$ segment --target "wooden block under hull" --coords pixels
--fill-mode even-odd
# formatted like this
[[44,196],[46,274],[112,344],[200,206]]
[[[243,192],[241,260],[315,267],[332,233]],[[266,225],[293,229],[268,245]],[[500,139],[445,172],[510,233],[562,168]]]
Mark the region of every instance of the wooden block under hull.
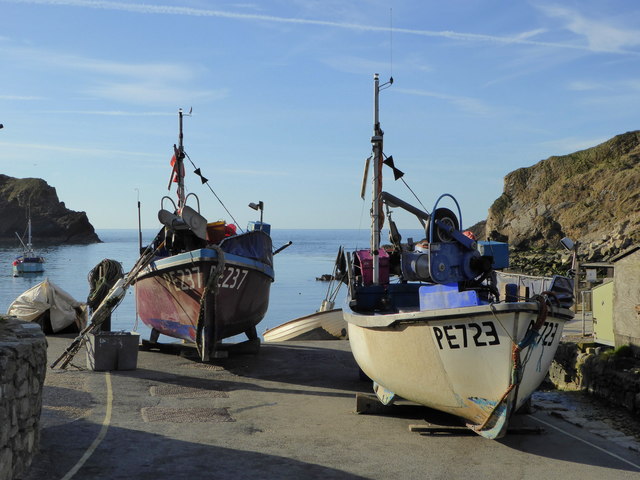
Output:
[[[436,425],[432,424],[411,424],[409,427],[409,431],[426,435],[446,434],[467,435],[475,435],[478,434],[468,427],[464,426]],[[507,434],[541,434],[546,431],[540,427],[511,427],[507,429]]]

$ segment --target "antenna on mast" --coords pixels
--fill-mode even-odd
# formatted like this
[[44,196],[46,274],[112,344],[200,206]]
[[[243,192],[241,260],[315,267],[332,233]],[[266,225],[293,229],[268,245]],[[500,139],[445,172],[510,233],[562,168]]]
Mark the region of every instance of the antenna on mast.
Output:
[[390,72],[391,84],[393,81],[393,31],[392,12],[392,8],[390,8],[390,61]]

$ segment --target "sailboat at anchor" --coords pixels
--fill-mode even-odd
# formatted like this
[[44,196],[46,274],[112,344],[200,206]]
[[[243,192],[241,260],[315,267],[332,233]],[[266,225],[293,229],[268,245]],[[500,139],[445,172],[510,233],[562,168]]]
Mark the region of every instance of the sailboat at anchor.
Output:
[[40,273],[44,272],[44,268],[45,258],[34,253],[32,242],[31,210],[29,205],[27,209],[27,240],[26,245],[21,237],[16,231],[16,235],[22,245],[23,249],[22,255],[16,257],[12,263],[13,276],[16,277],[26,273]]

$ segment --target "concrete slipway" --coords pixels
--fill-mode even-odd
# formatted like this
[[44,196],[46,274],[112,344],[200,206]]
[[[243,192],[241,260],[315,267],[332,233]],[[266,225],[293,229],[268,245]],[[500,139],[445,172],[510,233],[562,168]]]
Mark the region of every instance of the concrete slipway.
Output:
[[[347,340],[263,344],[258,355],[234,354],[211,365],[197,362],[192,348],[184,347],[182,354],[140,351],[136,371],[95,372],[86,370],[84,349],[72,362],[82,369],[48,370],[43,399],[40,451],[25,479],[210,479],[299,479],[303,478],[342,479],[453,479],[498,478],[521,479],[560,478],[565,479],[640,478],[640,454],[633,449],[633,440],[616,432],[604,436],[594,434],[587,424],[580,427],[555,416],[552,411],[540,407],[531,415],[521,415],[511,424],[519,430],[496,442],[463,432],[429,435],[409,431],[409,425],[430,423],[457,424],[454,419],[417,405],[402,404],[375,416],[354,414],[356,392],[370,393],[370,384],[360,380]],[[57,358],[70,342],[70,337],[49,337],[49,362]]]

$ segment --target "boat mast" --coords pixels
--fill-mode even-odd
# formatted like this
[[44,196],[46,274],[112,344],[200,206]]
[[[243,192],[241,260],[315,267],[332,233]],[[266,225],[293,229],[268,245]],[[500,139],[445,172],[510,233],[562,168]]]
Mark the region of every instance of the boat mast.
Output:
[[184,158],[183,133],[183,111],[180,107],[179,112],[179,141],[177,149],[174,144],[174,147],[176,160],[175,169],[178,181],[177,196],[178,194],[178,214],[181,214],[185,204],[184,183],[183,170],[184,172],[183,162]]
[[383,219],[382,204],[380,198],[382,187],[382,174],[383,136],[383,132],[380,127],[379,118],[379,94],[380,90],[379,81],[379,76],[376,72],[374,75],[374,129],[371,141],[373,148],[373,180],[372,207],[371,211],[372,223],[371,249],[373,268],[373,284],[378,286],[380,277],[379,272],[379,261],[380,233]]
[[32,236],[31,223],[30,206],[30,202],[28,205],[28,233],[27,250],[27,254],[30,254],[32,251]]

